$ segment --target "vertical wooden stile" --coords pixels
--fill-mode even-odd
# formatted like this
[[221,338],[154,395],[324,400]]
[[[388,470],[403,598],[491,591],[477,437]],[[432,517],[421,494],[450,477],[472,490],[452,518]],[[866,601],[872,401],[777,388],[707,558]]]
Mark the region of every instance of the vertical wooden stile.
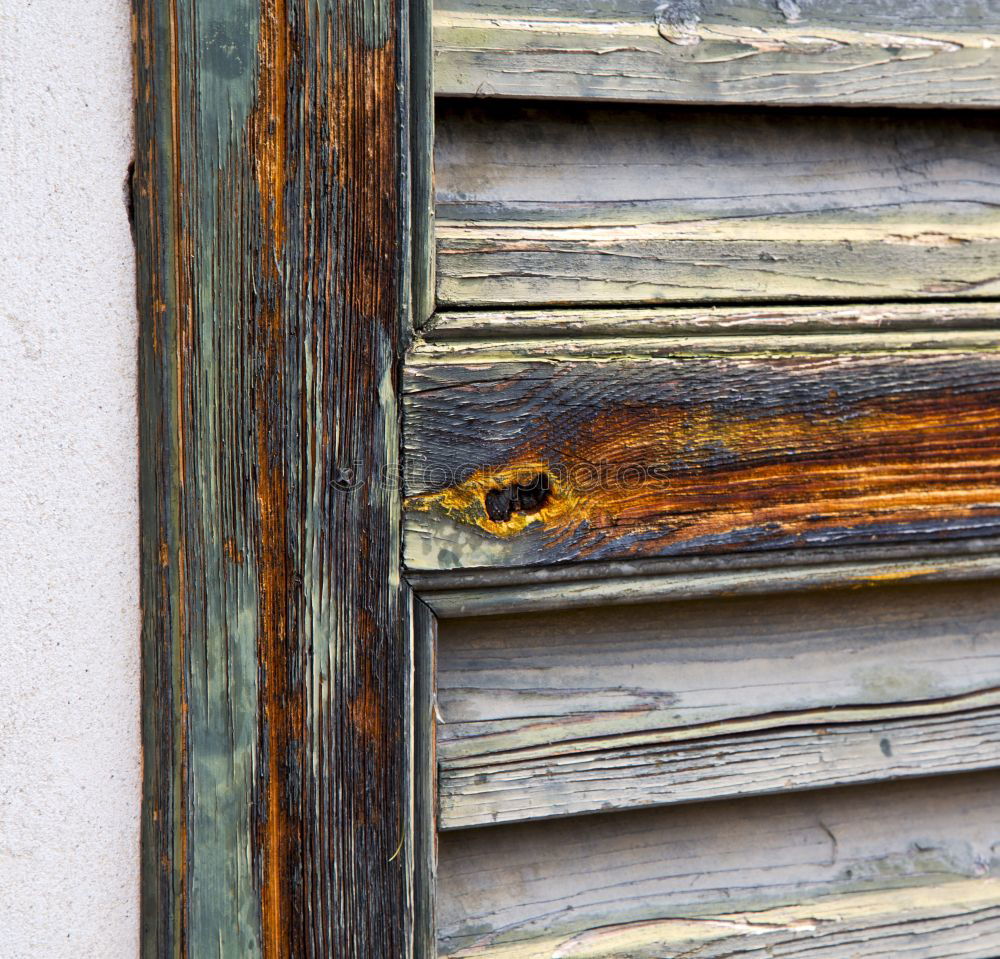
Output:
[[409,750],[411,661],[399,580],[398,367],[409,320],[408,10],[400,0],[134,0],[137,116],[135,199],[140,324],[144,655],[143,956],[150,957],[399,959],[411,955],[413,938]]
[[414,654],[413,687],[414,721],[412,740],[414,795],[413,830],[414,856],[414,959],[433,959],[437,956],[435,901],[437,862],[437,799],[438,793],[435,722],[438,620],[432,611],[412,590],[407,590],[410,600],[411,644]]
[[410,35],[410,103],[412,214],[412,292],[413,325],[419,329],[428,321],[435,309],[435,242],[434,237],[435,205],[433,169],[434,125],[433,51],[432,28],[432,0],[415,0],[410,5],[411,30]]

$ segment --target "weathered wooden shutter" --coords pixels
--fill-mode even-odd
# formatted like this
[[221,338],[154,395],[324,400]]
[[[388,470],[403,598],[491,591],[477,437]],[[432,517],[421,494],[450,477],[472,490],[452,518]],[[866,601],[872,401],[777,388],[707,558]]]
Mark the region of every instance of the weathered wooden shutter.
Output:
[[432,14],[423,0],[136,0],[137,151],[133,191],[141,316],[144,664],[143,953],[151,959],[709,959],[763,957],[994,959],[1000,954],[1000,132],[1000,3],[879,0],[441,0]]
[[995,958],[1000,949],[1000,387],[1000,4],[666,0],[439,0],[434,15],[436,202],[422,224],[433,224],[436,299],[404,364],[405,574],[418,594],[418,765],[437,774],[422,781],[426,955],[491,959],[663,959],[766,956]]

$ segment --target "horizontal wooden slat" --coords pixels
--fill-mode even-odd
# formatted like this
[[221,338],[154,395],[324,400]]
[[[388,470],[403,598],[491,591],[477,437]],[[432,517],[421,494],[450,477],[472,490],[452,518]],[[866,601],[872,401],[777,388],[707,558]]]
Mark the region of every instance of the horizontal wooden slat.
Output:
[[996,252],[1000,247],[1000,127],[986,114],[727,113],[633,108],[613,110],[562,105],[557,111],[532,105],[453,102],[438,109],[436,150],[438,306],[593,304],[936,298],[1000,294]]
[[848,895],[761,910],[722,913],[700,918],[682,917],[623,923],[589,930],[570,937],[556,936],[494,949],[452,953],[455,957],[484,955],[496,959],[668,959],[697,956],[701,959],[770,959],[777,954],[787,958],[816,956],[858,959],[869,957],[904,959],[993,959],[1000,940],[1000,879],[990,878]]
[[470,339],[501,339],[585,337],[651,337],[696,334],[788,334],[817,332],[914,331],[937,329],[1000,329],[1000,303],[988,301],[965,302],[826,306],[667,308],[625,308],[441,312],[435,315],[421,333],[428,342]]
[[[621,605],[743,595],[747,596],[842,588],[860,589],[892,583],[901,584],[947,582],[1000,578],[1000,552],[845,563],[766,565],[723,571],[660,572],[612,577],[588,577],[589,567],[605,564],[576,563],[558,567],[531,567],[530,572],[556,570],[567,573],[564,579],[507,586],[499,585],[431,589],[421,595],[437,616],[444,618],[488,616],[504,613],[546,611],[610,605]],[[436,583],[447,582],[455,573],[447,572],[427,577]],[[735,561],[742,557],[729,553],[720,559]],[[771,554],[757,554],[754,558],[763,563]],[[929,543],[919,545],[930,552]]]
[[[803,550],[790,549],[748,553],[617,560],[522,567],[475,568],[465,570],[407,571],[407,581],[422,595],[436,595],[446,590],[500,589],[511,586],[565,586],[597,581],[684,578],[693,583],[698,575],[742,575],[761,576],[768,570],[810,570],[802,575],[802,588],[807,588],[813,573],[825,569],[840,569],[847,578],[823,577],[817,588],[835,588],[837,583],[857,587],[861,584],[858,578],[864,569],[884,570],[885,575],[873,574],[872,581],[906,580],[917,574],[916,566],[930,564],[941,566],[954,562],[985,560],[992,563],[1000,556],[1000,536],[903,543],[873,543],[865,545]],[[670,598],[679,599],[747,592],[734,578],[728,585],[703,592],[699,589],[689,594],[680,589],[671,591]],[[991,566],[979,576],[960,574],[959,578],[982,578],[993,575]],[[767,592],[784,592],[784,587],[767,586]]]
[[996,2],[944,3],[927,0],[873,3],[866,0],[743,0],[739,2],[684,0],[550,0],[544,4],[515,0],[438,0],[434,14],[435,84],[438,94],[540,98],[569,98],[739,104],[934,105],[997,106],[1000,102],[1000,7]]
[[[655,746],[617,747],[612,740],[564,748],[563,754],[522,760],[515,755],[507,759],[470,761],[447,771],[441,777],[440,821],[443,828],[458,828],[563,815],[796,790],[1000,767],[1000,693],[987,696],[957,698],[910,708],[889,707],[795,714],[780,718],[792,728],[731,733],[684,742],[665,734]],[[906,717],[873,722],[871,716],[900,716]],[[867,721],[848,721],[857,714],[869,717]],[[988,701],[989,707],[960,708]]]
[[440,824],[448,828],[934,773],[1000,766],[1000,590],[994,582],[679,603],[446,622],[442,627],[438,687]]
[[407,469],[406,562],[416,570],[549,564],[560,562],[989,536],[1000,533],[1000,340],[996,333],[918,334],[761,338],[720,337],[626,341],[542,341],[516,349],[496,342],[425,347],[410,357],[405,382]]
[[846,959],[993,959],[1000,954],[1000,884],[996,852],[1000,839],[1000,775],[988,774],[694,805],[442,834],[440,844],[439,901],[440,955],[457,959],[694,959],[770,959],[775,956]]

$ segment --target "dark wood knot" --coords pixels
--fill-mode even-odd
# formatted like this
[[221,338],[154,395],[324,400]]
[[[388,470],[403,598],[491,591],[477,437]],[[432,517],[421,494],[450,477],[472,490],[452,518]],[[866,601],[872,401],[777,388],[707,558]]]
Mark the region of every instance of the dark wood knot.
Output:
[[487,515],[494,522],[508,522],[515,512],[532,513],[542,508],[551,493],[551,482],[547,473],[538,473],[523,482],[516,482],[491,490],[485,494],[484,504]]

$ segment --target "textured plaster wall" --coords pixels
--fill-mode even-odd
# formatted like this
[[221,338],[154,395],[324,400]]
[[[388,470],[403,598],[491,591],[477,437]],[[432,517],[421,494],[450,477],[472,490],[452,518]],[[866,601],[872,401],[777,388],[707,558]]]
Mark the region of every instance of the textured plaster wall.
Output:
[[128,0],[0,0],[0,958],[5,959],[132,959],[138,954],[138,807],[140,786],[135,373],[135,319],[132,247],[123,199],[123,182],[131,152],[131,78]]

